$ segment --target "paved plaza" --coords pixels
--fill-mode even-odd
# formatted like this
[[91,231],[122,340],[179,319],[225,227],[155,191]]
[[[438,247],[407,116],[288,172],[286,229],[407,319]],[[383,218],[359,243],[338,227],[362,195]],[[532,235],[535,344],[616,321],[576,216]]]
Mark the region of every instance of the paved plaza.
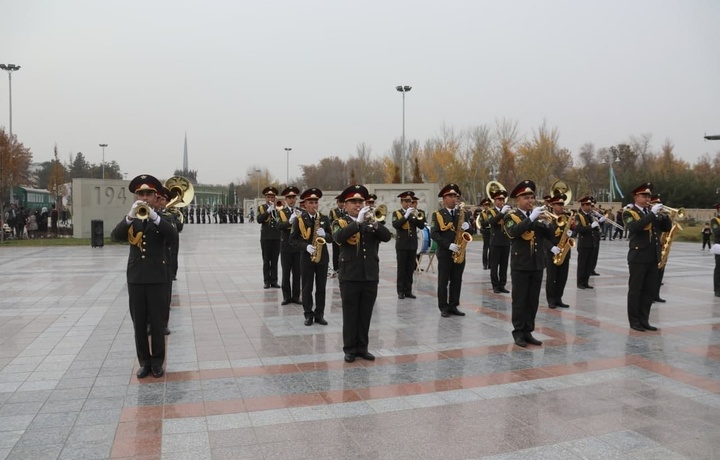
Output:
[[281,306],[280,289],[263,289],[259,237],[258,224],[186,225],[181,237],[180,267],[173,295],[165,377],[138,380],[126,282],[127,246],[0,248],[0,459],[388,459],[720,459],[720,302],[711,289],[714,258],[698,244],[674,243],[661,294],[668,303],[654,304],[650,319],[660,332],[630,331],[626,317],[627,241],[602,242],[593,291],[575,289],[576,253],[573,257],[565,300],[571,309],[548,310],[542,290],[536,335],[545,345],[523,349],[512,345],[509,294],[493,294],[488,271],[482,270],[480,240],[469,245],[460,309],[468,316],[442,318],[436,305],[436,273],[431,269],[415,275],[416,300],[396,298],[394,241],[380,246],[381,281],[370,333],[370,349],[377,361],[343,362],[340,297],[337,280],[328,279],[326,317],[330,325],[305,327],[300,305]]

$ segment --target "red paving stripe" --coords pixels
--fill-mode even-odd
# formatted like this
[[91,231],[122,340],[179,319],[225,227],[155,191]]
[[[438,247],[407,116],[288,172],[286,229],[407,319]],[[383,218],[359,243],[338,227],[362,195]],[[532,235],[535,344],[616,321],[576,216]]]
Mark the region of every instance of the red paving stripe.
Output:
[[707,345],[709,346],[692,347],[682,348],[681,351],[689,353],[694,354],[711,359],[720,360],[720,345]]
[[690,372],[661,363],[655,362],[641,357],[637,357],[638,361],[636,365],[651,372],[656,373],[675,380],[715,393],[720,393],[720,382],[715,380],[694,374]]

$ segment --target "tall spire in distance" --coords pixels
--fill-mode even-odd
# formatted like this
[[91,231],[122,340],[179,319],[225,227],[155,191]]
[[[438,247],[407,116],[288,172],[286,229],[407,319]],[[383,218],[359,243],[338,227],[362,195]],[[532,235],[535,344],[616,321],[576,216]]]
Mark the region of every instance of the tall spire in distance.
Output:
[[187,136],[187,133],[185,133],[184,145],[183,166],[183,172],[185,175],[189,171],[188,158]]

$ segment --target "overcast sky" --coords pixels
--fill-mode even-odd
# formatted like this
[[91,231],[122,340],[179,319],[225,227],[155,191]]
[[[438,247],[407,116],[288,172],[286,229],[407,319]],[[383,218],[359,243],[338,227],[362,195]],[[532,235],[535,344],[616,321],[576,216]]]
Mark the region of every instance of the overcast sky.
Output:
[[[190,165],[202,183],[242,182],[255,167],[266,167],[282,183],[286,175],[286,147],[290,147],[290,178],[301,175],[298,167],[335,154],[346,160],[362,141],[370,146],[374,155],[384,155],[402,132],[402,98],[395,85],[412,85],[406,97],[406,138],[423,141],[437,135],[444,124],[458,130],[508,117],[518,122],[521,133],[528,136],[544,121],[560,130],[560,143],[576,155],[584,142],[607,147],[631,136],[652,133],[655,150],[668,138],[676,145],[676,154],[694,164],[702,154],[720,151],[720,142],[704,142],[703,134],[720,134],[720,2],[716,0],[666,1],[340,1],[197,1],[1,0],[0,62],[23,66],[13,77],[13,132],[33,152],[35,162],[49,161],[56,142],[63,161],[81,150],[90,162],[102,162],[100,143],[108,143],[104,158],[117,161],[129,178],[145,172],[164,178],[182,166],[183,138],[187,131]],[[3,74],[0,87],[0,125],[8,126],[7,75]]]

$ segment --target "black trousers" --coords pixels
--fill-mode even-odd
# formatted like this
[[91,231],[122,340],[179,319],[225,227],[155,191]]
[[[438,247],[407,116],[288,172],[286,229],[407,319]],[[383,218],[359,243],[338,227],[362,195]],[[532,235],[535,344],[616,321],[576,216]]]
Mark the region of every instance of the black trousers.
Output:
[[593,248],[591,247],[578,247],[577,250],[578,254],[577,273],[577,285],[582,286],[587,285],[589,281],[590,274],[592,270],[590,266]]
[[657,263],[631,263],[629,265],[629,288],[627,302],[628,319],[631,326],[643,326],[648,325],[650,311],[653,299],[657,290],[658,274],[658,270]]
[[510,246],[502,246],[492,245],[490,248],[489,258],[490,268],[490,275],[493,288],[505,288],[507,281],[507,274],[510,251]]
[[[318,318],[324,317],[328,264],[326,263],[312,263],[308,254],[303,254],[301,265],[302,293],[302,301],[304,312],[304,316],[307,318],[311,317]],[[315,287],[315,295],[314,304],[315,308],[313,313],[313,287]]]
[[[129,283],[128,287],[130,312],[133,323],[137,357],[141,367],[151,366],[156,367],[161,367],[165,359],[165,338],[164,334],[165,322],[165,313],[167,305],[167,283],[151,284],[139,284]],[[147,332],[147,324],[151,325],[152,350],[149,343]]]
[[599,245],[592,247],[592,252],[590,256],[590,260],[589,264],[590,270],[588,274],[589,275],[597,270],[596,269],[599,255],[600,245],[598,244]]
[[547,272],[546,283],[546,297],[549,305],[561,303],[569,273],[570,258],[570,254],[567,255],[562,265],[558,266],[553,263],[553,255],[550,251],[546,256],[546,268]]
[[261,240],[261,246],[263,262],[263,280],[265,284],[277,284],[278,278],[278,261],[280,250],[280,239],[274,240]]
[[483,267],[485,269],[489,267],[489,266],[490,260],[489,262],[490,245],[489,241],[490,237],[483,237],[482,257]]
[[398,294],[411,294],[412,292],[413,279],[417,261],[416,256],[416,250],[402,250],[396,249],[397,265],[397,280],[396,282]]
[[535,320],[539,304],[539,297],[542,284],[543,270],[534,270],[528,271],[512,270],[511,274],[512,282],[512,316],[513,330],[512,334],[515,339],[519,337],[526,338],[535,328]]
[[660,291],[664,276],[665,268],[664,266],[663,268],[658,270],[657,286],[656,291],[654,298],[660,298]]
[[280,256],[283,274],[281,287],[282,287],[283,300],[300,300],[301,259],[301,252],[281,252]]
[[373,281],[340,281],[339,285],[341,294],[343,315],[343,351],[347,354],[368,352],[369,336],[369,330],[372,314],[378,291],[378,280]]
[[465,266],[465,261],[460,264],[454,263],[452,259],[452,253],[444,250],[442,254],[437,253],[436,258],[438,262],[438,285],[437,289],[438,305],[440,312],[455,309],[460,305],[460,298],[462,283],[462,278]]

